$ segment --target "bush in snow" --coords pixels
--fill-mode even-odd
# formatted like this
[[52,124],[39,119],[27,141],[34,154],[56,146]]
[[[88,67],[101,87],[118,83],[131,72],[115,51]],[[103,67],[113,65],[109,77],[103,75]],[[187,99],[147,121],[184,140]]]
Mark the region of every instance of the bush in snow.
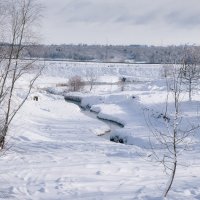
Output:
[[110,141],[118,143],[126,144],[127,143],[127,139],[124,137],[122,137],[118,135],[114,135],[110,136]]
[[70,78],[68,82],[70,92],[71,91],[79,91],[83,88],[85,84],[81,77],[79,76],[74,76]]

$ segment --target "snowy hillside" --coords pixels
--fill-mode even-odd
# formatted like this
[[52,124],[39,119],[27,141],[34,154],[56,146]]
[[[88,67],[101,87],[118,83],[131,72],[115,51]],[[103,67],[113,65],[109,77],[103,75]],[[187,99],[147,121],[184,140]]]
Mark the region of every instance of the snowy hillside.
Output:
[[[7,139],[6,150],[0,160],[1,167],[0,172],[0,199],[41,200],[157,200],[163,199],[163,192],[167,184],[168,178],[161,164],[150,160],[152,152],[149,140],[152,136],[147,119],[151,119],[152,125],[162,129],[164,128],[162,116],[165,111],[166,95],[166,84],[161,72],[162,66],[158,65],[132,65],[101,63],[46,62],[44,71],[37,81],[29,98],[14,120]],[[200,151],[198,130],[194,136],[188,137],[191,142],[189,150],[180,155],[178,168],[174,184],[167,199],[172,200],[195,200],[200,199]],[[181,105],[184,123],[183,127],[193,123],[198,123],[199,119],[198,113],[200,100],[199,93],[195,91],[192,102],[188,101],[187,92],[183,93]],[[60,84],[67,82],[73,76],[78,75],[87,80],[88,73],[92,71],[95,73],[97,83],[90,92],[87,85],[80,92],[68,92],[67,87]],[[30,77],[26,76],[20,81],[17,98],[23,98],[24,85]],[[173,96],[169,96],[169,119],[173,110]],[[162,153],[160,147],[155,138],[151,138],[155,146],[155,152]],[[123,143],[115,143],[109,139],[117,136],[123,139]],[[118,82],[122,77],[126,77],[125,90]],[[80,102],[65,101],[64,97],[73,99]],[[33,96],[38,96],[39,101],[33,101]]]
[[[140,64],[132,64],[110,63],[101,63],[79,62],[51,61],[47,61],[46,60],[45,65],[46,66],[43,72],[43,74],[50,76],[56,77],[61,77],[68,78],[72,76],[78,75],[83,76],[87,76],[88,73],[92,71],[93,73],[94,71],[97,76],[111,75],[116,76],[120,76],[120,77],[124,76],[128,76],[135,77],[135,80],[145,80],[154,79],[155,77],[159,77],[161,73],[159,69],[161,69],[162,65]],[[43,64],[43,61],[39,63]]]

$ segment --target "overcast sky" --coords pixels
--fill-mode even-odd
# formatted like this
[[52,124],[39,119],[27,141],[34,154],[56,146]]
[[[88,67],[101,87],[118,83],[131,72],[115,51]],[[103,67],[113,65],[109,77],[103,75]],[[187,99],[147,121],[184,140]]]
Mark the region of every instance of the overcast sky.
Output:
[[95,44],[146,44],[151,45],[186,44],[200,44],[200,0],[40,0],[45,6],[43,17],[44,15],[42,26],[43,43],[50,44],[55,44],[72,43],[76,44],[80,43]]

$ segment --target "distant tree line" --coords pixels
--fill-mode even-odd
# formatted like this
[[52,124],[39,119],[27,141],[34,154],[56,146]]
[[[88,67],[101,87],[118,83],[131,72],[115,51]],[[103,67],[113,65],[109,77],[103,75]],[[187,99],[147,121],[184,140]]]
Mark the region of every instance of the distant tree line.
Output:
[[[124,46],[102,45],[83,45],[85,44],[77,45],[67,45],[63,44],[63,45],[31,45],[25,47],[24,53],[24,57],[29,58],[34,58],[57,59],[65,59],[77,61],[90,61],[113,62],[141,62],[154,64],[155,63],[159,64],[163,63],[167,64],[172,63],[182,63],[183,58],[185,53],[185,45],[175,46],[157,46],[135,45]],[[200,46],[187,46],[187,49],[191,49],[190,48],[198,54],[200,53]]]

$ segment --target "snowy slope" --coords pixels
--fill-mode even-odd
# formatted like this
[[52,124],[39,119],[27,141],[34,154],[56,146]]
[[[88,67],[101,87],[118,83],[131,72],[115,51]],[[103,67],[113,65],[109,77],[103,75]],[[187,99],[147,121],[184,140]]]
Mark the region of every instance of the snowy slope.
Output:
[[[88,116],[75,104],[64,101],[64,97],[47,93],[41,88],[52,87],[56,87],[56,83],[64,81],[63,76],[59,77],[59,69],[56,78],[51,70],[40,78],[35,86],[32,95],[38,95],[40,101],[36,102],[30,97],[20,112],[15,119],[9,132],[9,136],[7,140],[6,150],[0,159],[0,199],[41,200],[116,200],[120,199],[131,200],[155,200],[162,199],[162,194],[167,181],[167,177],[161,165],[147,161],[149,150],[146,149],[149,133],[148,127],[145,125],[145,121],[143,113],[143,108],[147,108],[151,110],[160,112],[163,111],[163,103],[165,99],[163,84],[152,83],[148,87],[145,82],[143,85],[135,85],[133,91],[113,93],[107,92],[103,93],[96,90],[93,94],[83,93],[75,94],[81,96],[83,106],[89,105],[91,109],[97,112],[99,117],[114,120],[118,120],[126,127],[115,130],[121,134],[127,134],[130,138],[130,145],[115,143],[97,135],[107,132],[110,128],[107,124],[97,119]],[[181,158],[185,166],[179,166],[173,188],[169,195],[168,199],[172,199],[183,200],[187,199],[191,200],[200,199],[200,179],[199,175],[200,171],[200,156],[199,137],[197,136],[192,147],[192,151],[186,152]],[[187,109],[187,115],[191,118],[195,116],[196,105],[198,107],[198,101],[189,106],[185,101],[183,107],[193,109]],[[29,78],[27,76],[21,83],[21,91],[23,91],[24,82]],[[18,97],[22,97],[23,92],[19,92]],[[78,74],[79,67],[75,70]],[[198,95],[194,98],[198,100]],[[132,98],[133,94],[136,98]]]
[[[22,110],[11,131],[8,147],[10,148],[1,159],[1,199],[12,199],[108,199],[130,199],[134,195],[139,196],[143,195],[140,190],[145,188],[144,183],[144,174],[148,173],[148,169],[151,165],[141,160],[137,153],[137,148],[133,146],[118,145],[105,140],[95,135],[97,131],[105,131],[108,127],[100,121],[88,118],[81,113],[79,108],[73,104],[67,103],[60,99],[54,99],[50,97],[42,96],[40,102],[29,101]],[[145,185],[149,185],[154,179],[154,174],[149,174]],[[150,192],[155,185],[153,184],[146,190]],[[18,126],[23,117],[23,124]],[[162,172],[159,176],[163,176]]]

